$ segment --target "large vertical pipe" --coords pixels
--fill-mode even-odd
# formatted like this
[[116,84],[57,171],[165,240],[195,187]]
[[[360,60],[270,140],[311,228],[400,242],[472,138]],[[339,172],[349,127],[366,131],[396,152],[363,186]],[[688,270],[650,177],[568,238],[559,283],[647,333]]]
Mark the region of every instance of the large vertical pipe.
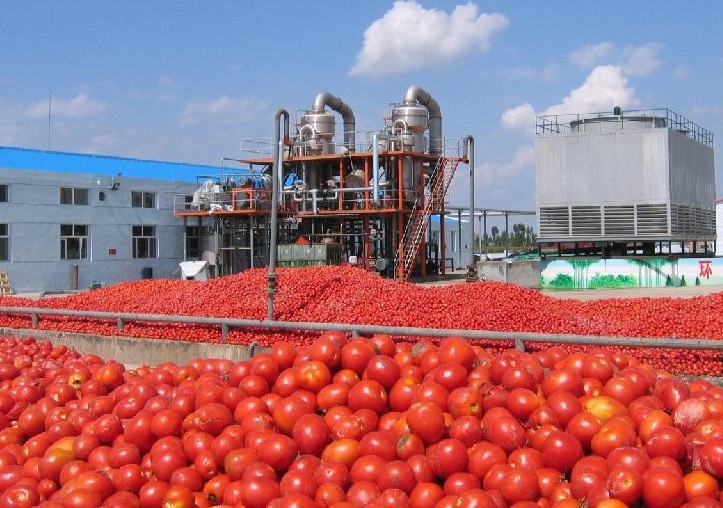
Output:
[[464,157],[468,162],[470,172],[469,173],[469,206],[470,210],[469,243],[470,247],[468,269],[468,279],[476,279],[477,270],[474,257],[474,224],[475,202],[475,188],[474,175],[475,171],[474,154],[474,139],[470,134],[465,138]]
[[373,146],[372,149],[373,153],[372,166],[372,202],[374,207],[378,208],[380,204],[379,195],[379,149],[378,142],[380,138],[388,139],[388,136],[377,133],[374,133],[372,139]]
[[[289,113],[283,109],[278,109],[275,116],[275,124],[272,149],[272,185],[270,231],[270,242],[269,263],[267,275],[267,320],[273,320],[274,314],[274,306],[273,304],[274,296],[277,290],[277,275],[276,271],[277,257],[278,229],[278,215],[280,180],[282,176],[283,154],[283,143],[288,142],[289,132]],[[284,134],[282,140],[280,130],[282,116],[284,120]]]

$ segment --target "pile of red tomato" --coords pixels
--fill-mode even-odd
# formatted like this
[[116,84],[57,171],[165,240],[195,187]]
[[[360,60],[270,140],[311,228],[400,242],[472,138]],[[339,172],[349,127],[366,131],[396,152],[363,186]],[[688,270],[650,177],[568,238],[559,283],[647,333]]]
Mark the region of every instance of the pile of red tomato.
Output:
[[[274,299],[275,319],[290,321],[362,324],[404,327],[416,327],[632,337],[723,339],[723,293],[693,298],[624,298],[583,302],[549,297],[536,290],[505,283],[483,282],[431,287],[392,281],[352,267],[317,267],[281,268],[278,272],[278,290]],[[152,279],[128,282],[62,298],[29,300],[0,296],[0,306],[36,306],[62,309],[149,314],[180,315],[261,320],[267,318],[266,269],[254,269],[235,275],[204,281],[193,281]],[[681,374],[723,376],[723,365],[720,352],[652,349],[615,348],[614,350],[634,355],[658,368]],[[121,333],[129,336],[205,342],[222,341],[219,327],[128,322]],[[109,335],[118,334],[116,322],[64,317],[42,317],[39,328]],[[232,329],[227,337],[228,343],[270,345],[281,338],[305,346],[314,339],[310,333],[281,334],[259,330]],[[29,316],[0,315],[0,326],[28,328]],[[529,346],[534,349],[547,348],[548,344]],[[480,342],[486,347],[501,347],[491,343]]]
[[703,379],[686,382],[629,356],[600,349],[570,353],[557,346],[533,354],[512,349],[495,355],[456,336],[439,341],[397,342],[387,335],[353,338],[342,332],[325,332],[304,348],[282,340],[249,360],[196,359],[183,366],[169,363],[126,370],[122,364],[29,338],[0,337],[0,508],[130,507],[153,508],[227,507],[270,508],[530,508],[721,507],[723,498],[723,388]]

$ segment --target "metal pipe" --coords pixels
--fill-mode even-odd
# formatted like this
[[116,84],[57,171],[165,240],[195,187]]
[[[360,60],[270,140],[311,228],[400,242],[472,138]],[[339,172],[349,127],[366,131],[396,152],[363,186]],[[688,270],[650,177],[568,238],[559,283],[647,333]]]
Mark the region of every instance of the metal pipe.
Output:
[[379,194],[379,150],[378,143],[379,139],[389,139],[389,136],[379,133],[374,133],[372,137],[372,142],[373,146],[372,149],[373,154],[372,165],[372,202],[374,207],[378,207],[380,205]]
[[469,242],[470,250],[469,265],[468,269],[476,271],[474,256],[474,221],[475,199],[475,184],[474,175],[475,171],[474,156],[474,140],[473,136],[469,135],[465,137],[464,158],[468,162],[469,168],[469,196],[470,218],[470,223]]
[[417,102],[426,107],[429,113],[429,125],[430,147],[430,153],[435,154],[441,154],[443,150],[442,125],[442,119],[441,110],[436,100],[427,92],[419,86],[413,85],[408,88],[403,103],[410,104]]
[[692,338],[684,339],[670,338],[621,337],[609,336],[497,331],[491,330],[470,330],[412,327],[397,327],[340,323],[298,322],[268,320],[234,319],[179,315],[168,315],[102,312],[30,307],[12,307],[2,306],[0,313],[13,314],[28,314],[35,319],[40,315],[71,316],[115,320],[197,324],[219,326],[225,324],[232,328],[256,328],[302,330],[338,330],[365,334],[384,333],[396,336],[420,336],[437,337],[458,336],[473,340],[478,339],[498,341],[513,341],[520,340],[524,342],[578,344],[655,348],[668,348],[690,350],[723,351],[723,340]]
[[323,112],[326,105],[341,114],[344,124],[344,146],[351,152],[355,152],[355,117],[351,108],[340,99],[327,92],[322,92],[317,95],[313,107],[314,112]]
[[[277,277],[276,268],[277,260],[278,226],[278,218],[279,198],[281,183],[283,160],[283,143],[287,142],[289,138],[289,113],[283,109],[278,109],[275,115],[274,133],[273,137],[272,172],[272,189],[271,206],[270,229],[270,240],[269,263],[267,275],[267,285],[266,289],[267,299],[267,319],[272,320],[274,308],[273,300],[277,289]],[[280,130],[282,117],[284,120],[284,133],[282,140]]]

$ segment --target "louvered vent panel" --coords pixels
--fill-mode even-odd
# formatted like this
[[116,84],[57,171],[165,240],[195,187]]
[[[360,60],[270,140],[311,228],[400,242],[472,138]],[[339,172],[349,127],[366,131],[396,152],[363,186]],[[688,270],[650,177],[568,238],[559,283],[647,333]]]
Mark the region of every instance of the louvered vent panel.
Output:
[[668,235],[668,206],[665,204],[642,204],[637,206],[637,234],[641,236],[654,235]]
[[634,206],[608,206],[604,207],[604,217],[605,234],[611,236],[630,236],[634,235],[635,227],[635,213]]
[[567,207],[545,207],[540,209],[540,236],[541,238],[553,236],[569,236],[569,211]]
[[572,232],[573,236],[601,236],[602,232],[601,213],[599,206],[573,206],[571,209],[572,223]]

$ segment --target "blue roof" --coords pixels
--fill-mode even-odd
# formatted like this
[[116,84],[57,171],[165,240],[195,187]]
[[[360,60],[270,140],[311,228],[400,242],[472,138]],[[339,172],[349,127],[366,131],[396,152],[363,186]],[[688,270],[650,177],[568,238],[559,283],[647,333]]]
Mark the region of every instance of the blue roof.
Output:
[[[459,222],[464,223],[468,223],[470,219],[463,218],[460,220],[456,217],[446,215],[444,219],[445,223],[457,223]],[[439,215],[434,215],[430,216],[430,221],[435,222],[439,222]]]
[[0,146],[0,168],[11,168],[33,170],[44,170],[75,173],[108,174],[120,174],[137,177],[195,181],[197,176],[207,174],[215,175],[221,173],[225,168],[213,166],[127,158],[103,155],[73,153]]

